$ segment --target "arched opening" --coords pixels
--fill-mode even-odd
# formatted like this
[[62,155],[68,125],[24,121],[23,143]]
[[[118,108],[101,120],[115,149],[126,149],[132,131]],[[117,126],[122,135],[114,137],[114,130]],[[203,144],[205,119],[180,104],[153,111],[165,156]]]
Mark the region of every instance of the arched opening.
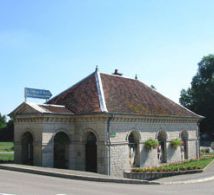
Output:
[[97,172],[97,139],[94,133],[90,132],[88,133],[87,133],[85,149],[85,157],[86,161],[84,162],[86,163],[85,166],[86,171],[95,172]]
[[158,133],[158,137],[157,137],[159,142],[158,153],[158,157],[160,162],[162,163],[166,163],[167,161],[167,146],[166,148],[167,135],[165,131],[161,131]]
[[69,165],[69,148],[70,140],[68,136],[68,135],[63,132],[60,132],[56,134],[54,138],[54,167],[57,168],[68,169]]
[[137,132],[134,131],[130,133],[128,137],[129,154],[129,163],[131,167],[139,167],[140,165],[140,158],[139,145],[140,137],[138,132]]
[[22,163],[25,164],[29,165],[33,165],[33,137],[31,133],[29,132],[27,132],[23,134],[21,142],[22,148]]
[[185,130],[181,132],[182,147],[181,149],[184,154],[184,159],[188,159],[188,140],[189,136],[187,131]]

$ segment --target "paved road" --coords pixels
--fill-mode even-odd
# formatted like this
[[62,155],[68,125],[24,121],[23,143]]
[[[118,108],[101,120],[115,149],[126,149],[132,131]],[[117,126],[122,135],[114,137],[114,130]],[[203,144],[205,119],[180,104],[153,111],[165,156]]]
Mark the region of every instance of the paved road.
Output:
[[84,181],[80,181],[74,180],[57,178],[45,176],[35,175],[27,173],[23,173],[3,170],[0,170],[0,193],[22,195],[55,195],[57,194],[76,195],[136,195],[140,194],[155,195],[179,195],[183,194],[194,195],[209,195],[214,194],[214,181],[210,182],[191,184],[169,185],[139,185],[127,184],[105,183]]

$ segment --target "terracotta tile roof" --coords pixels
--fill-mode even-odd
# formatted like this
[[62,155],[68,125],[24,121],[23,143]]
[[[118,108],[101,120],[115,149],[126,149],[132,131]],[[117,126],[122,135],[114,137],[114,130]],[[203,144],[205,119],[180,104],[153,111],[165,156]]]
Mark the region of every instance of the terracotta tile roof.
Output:
[[165,97],[156,91],[147,86],[143,83],[137,80],[131,79],[126,78],[118,76],[103,74],[101,74],[102,82],[105,96],[106,104],[109,112],[118,113],[127,113],[147,115],[162,115],[167,116],[171,115],[182,116],[192,116],[196,117],[197,115],[188,110]]
[[[106,104],[107,112],[117,113],[134,114],[147,115],[170,116],[201,117],[194,113],[179,105],[147,86],[143,83],[137,80],[125,78],[120,76],[111,75],[95,72],[72,87],[66,90],[49,101],[48,104],[54,104],[63,105],[71,111],[76,114],[87,113],[91,113],[102,112],[101,105],[100,101],[103,101],[102,104]],[[97,75],[99,75],[101,84],[97,86]],[[100,91],[103,92],[104,97],[100,98]],[[97,89],[100,85],[101,89]]]
[[71,115],[75,114],[73,113],[64,106],[62,105],[43,104],[40,104],[29,102],[24,102],[21,104],[14,110],[8,115],[11,117],[12,117],[18,114],[35,114],[39,113],[46,114],[67,114]]
[[41,104],[43,105],[38,104],[38,106],[45,110],[47,113],[62,114],[73,114],[72,112],[63,106],[54,105],[50,105],[46,104],[48,105]]
[[66,90],[60,94],[49,101],[48,102],[48,103],[55,104],[64,105],[70,110],[74,113],[78,114],[83,113],[87,113],[100,112],[99,102],[95,76],[94,74],[89,75],[89,76],[70,88]]

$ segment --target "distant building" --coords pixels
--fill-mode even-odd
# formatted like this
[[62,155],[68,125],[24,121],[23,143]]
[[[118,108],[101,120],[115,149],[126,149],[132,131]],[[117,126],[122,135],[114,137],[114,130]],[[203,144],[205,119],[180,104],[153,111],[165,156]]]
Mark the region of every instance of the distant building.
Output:
[[[28,164],[47,167],[65,168],[79,170],[83,170],[118,176],[123,176],[123,171],[135,167],[155,166],[167,162],[173,162],[199,157],[199,143],[198,122],[202,117],[173,102],[156,91],[138,80],[123,77],[117,70],[113,75],[101,73],[97,70],[76,84],[50,100],[45,104],[37,104],[24,102],[9,115],[14,118],[15,130],[15,163]],[[151,151],[147,150],[144,146],[144,142],[150,138],[157,139],[161,145],[158,148]],[[179,138],[183,141],[183,145],[175,149],[170,146],[170,141],[175,138]]]

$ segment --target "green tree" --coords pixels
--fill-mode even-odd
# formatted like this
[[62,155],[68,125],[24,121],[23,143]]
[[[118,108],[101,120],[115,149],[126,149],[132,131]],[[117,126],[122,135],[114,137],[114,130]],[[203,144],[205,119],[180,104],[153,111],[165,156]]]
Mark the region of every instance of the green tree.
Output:
[[204,57],[203,57],[201,61],[198,63],[198,70],[196,74],[193,78],[191,83],[191,87],[186,90],[182,89],[181,93],[180,100],[179,100],[182,105],[195,112],[205,117],[206,117],[200,124],[200,126],[201,132],[205,132],[213,136],[214,134],[214,55],[209,55]]
[[7,126],[6,117],[5,115],[1,115],[1,112],[0,114],[0,129],[6,127]]

